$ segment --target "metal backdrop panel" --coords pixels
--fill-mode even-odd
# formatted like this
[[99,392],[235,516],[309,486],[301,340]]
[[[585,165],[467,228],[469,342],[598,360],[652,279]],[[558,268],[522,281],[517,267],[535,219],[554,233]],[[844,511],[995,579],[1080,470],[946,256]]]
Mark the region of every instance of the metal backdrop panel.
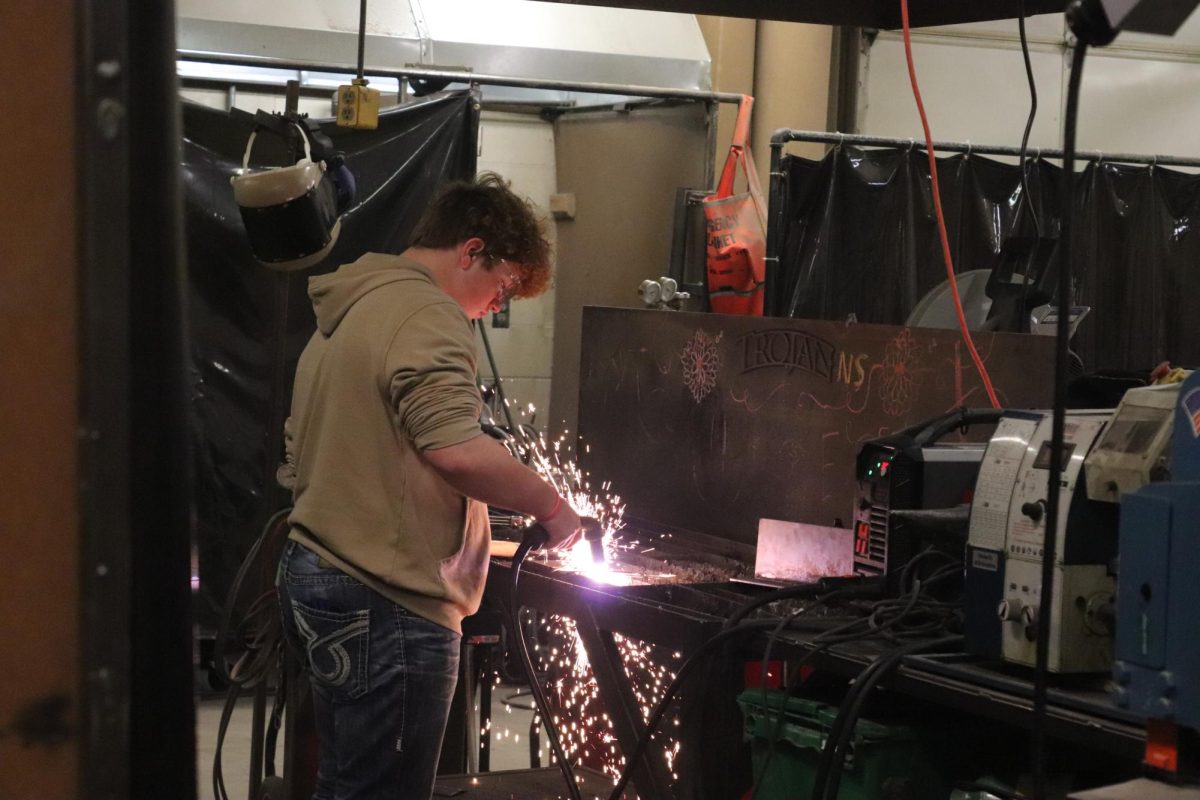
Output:
[[[753,544],[761,517],[822,525],[849,524],[855,487],[854,458],[861,443],[961,405],[983,407],[988,401],[957,331],[802,320],[585,307],[580,384],[580,462],[595,484],[608,480],[638,518]],[[1053,341],[1050,337],[975,333],[975,341],[1003,404],[1010,407],[1046,407],[1052,396]],[[986,438],[986,429],[972,430],[972,439]]]

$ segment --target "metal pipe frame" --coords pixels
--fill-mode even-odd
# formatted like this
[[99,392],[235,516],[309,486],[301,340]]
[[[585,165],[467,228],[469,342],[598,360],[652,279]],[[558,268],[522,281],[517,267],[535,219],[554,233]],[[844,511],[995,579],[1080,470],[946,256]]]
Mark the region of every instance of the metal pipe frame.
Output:
[[[867,147],[902,147],[925,150],[925,143],[919,140],[881,137],[833,132],[792,130],[785,128],[775,131],[771,138],[772,154],[789,142],[811,142],[841,145],[846,144]],[[1080,151],[1075,154],[1075,159],[1090,161],[1200,168],[1200,159],[1175,156],[1152,155],[1096,151]],[[988,145],[975,145],[969,142],[934,141],[934,151],[971,153],[989,155],[1018,157],[1022,154],[1019,147]],[[1062,150],[1030,147],[1026,151],[1026,157],[1062,159]]]
[[[643,97],[649,98],[727,103],[739,103],[741,94],[593,82],[579,82],[524,78],[463,71],[406,67],[402,69],[367,67],[365,73],[399,79],[416,78],[447,80],[452,82],[534,89]],[[358,68],[339,63],[303,62],[270,57],[180,49],[177,53],[177,59],[199,62],[291,70],[342,73],[356,73]]]
[[[775,131],[770,140],[771,156],[770,160],[767,238],[765,258],[765,313],[769,316],[779,316],[783,305],[779,292],[779,270],[785,212],[785,189],[782,169],[783,149],[788,142],[805,142],[866,147],[890,147],[926,150],[924,141],[833,132],[796,130],[783,128]],[[1076,159],[1087,161],[1200,168],[1200,159],[1171,156],[1081,151],[1075,154]],[[1020,147],[977,145],[967,142],[935,141],[932,148],[936,151],[997,156],[1021,157]],[[1028,148],[1025,157],[1061,159],[1063,151],[1056,149]]]

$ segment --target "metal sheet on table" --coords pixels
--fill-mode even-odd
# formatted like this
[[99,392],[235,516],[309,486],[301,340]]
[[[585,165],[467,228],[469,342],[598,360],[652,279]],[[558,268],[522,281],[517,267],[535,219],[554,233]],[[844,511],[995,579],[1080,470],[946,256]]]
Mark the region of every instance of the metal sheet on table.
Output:
[[760,521],[755,564],[755,576],[764,578],[793,581],[811,581],[824,577],[848,576],[853,574],[853,535],[848,529],[764,519]]

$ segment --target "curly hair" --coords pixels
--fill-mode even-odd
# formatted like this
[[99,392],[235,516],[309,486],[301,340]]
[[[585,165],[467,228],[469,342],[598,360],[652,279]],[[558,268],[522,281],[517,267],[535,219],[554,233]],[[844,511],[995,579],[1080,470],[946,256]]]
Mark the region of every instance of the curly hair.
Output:
[[529,201],[512,192],[508,182],[494,172],[483,172],[474,181],[458,181],[445,186],[422,216],[413,233],[412,246],[436,249],[453,247],[473,237],[483,240],[488,259],[484,263],[489,270],[494,260],[504,259],[511,263],[519,281],[514,296],[525,298],[538,296],[548,288],[551,276],[550,249],[543,218]]

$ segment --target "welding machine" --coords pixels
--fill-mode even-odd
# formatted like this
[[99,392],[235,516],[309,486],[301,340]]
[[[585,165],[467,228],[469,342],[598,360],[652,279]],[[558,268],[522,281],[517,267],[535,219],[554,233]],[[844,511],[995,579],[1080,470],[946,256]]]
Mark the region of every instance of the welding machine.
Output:
[[1000,416],[999,411],[958,409],[949,414],[928,420],[889,436],[868,442],[860,449],[856,464],[858,491],[854,511],[854,572],[862,576],[887,576],[891,585],[902,569],[920,550],[929,545],[941,546],[957,558],[961,557],[962,540],[932,535],[928,528],[893,512],[914,510],[949,509],[969,502],[985,446],[981,443],[948,444],[938,443],[941,437],[972,424],[996,423]]
[[1109,425],[1086,461],[1088,495],[1090,499],[1118,503],[1122,496],[1133,492],[1150,482],[1165,480],[1167,476],[1166,466],[1170,449],[1175,408],[1178,400],[1180,383],[1132,388],[1126,391]]
[[1200,369],[1181,384],[1174,407],[1169,482],[1148,484],[1122,497],[1119,543],[1120,565],[1117,600],[1117,626],[1114,703],[1154,719],[1167,720],[1192,729],[1200,729],[1200,615],[1196,612],[1200,605]]
[[1031,666],[1035,664],[1038,619],[1045,616],[1050,624],[1049,671],[1059,673],[1107,671],[1111,663],[1114,584],[1111,565],[1116,555],[1116,507],[1087,498],[1084,462],[1111,417],[1111,410],[1068,411],[1066,419],[1056,549],[1053,608],[1041,609],[1040,592],[1053,418],[1050,412],[1006,412],[988,446],[976,485],[967,544],[964,633],[969,653]]

